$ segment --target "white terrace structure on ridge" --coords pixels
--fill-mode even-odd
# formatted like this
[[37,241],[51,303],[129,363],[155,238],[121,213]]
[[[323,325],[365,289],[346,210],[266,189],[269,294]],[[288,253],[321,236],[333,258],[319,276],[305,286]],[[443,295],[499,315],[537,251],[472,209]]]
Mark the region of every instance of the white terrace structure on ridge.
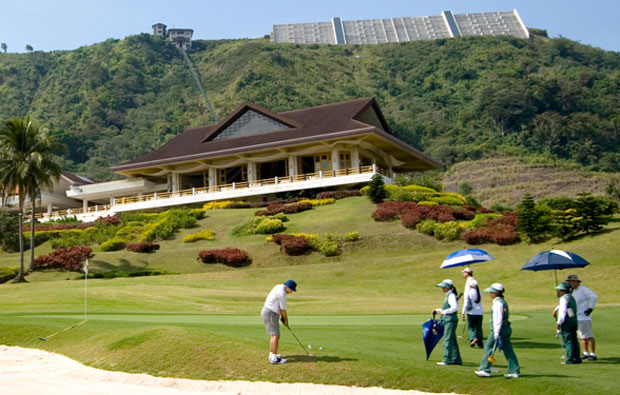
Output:
[[82,208],[42,215],[42,220],[65,215],[75,215],[84,221],[125,211],[157,209],[182,205],[198,205],[209,201],[235,199],[252,200],[264,200],[275,197],[278,193],[312,189],[345,189],[367,184],[375,173],[383,174],[386,183],[391,182],[394,172],[414,172],[437,168],[440,164],[428,156],[394,136],[373,97],[277,113],[246,101],[219,123],[186,130],[157,150],[111,168],[115,172],[128,178],[122,180],[71,187],[66,193],[68,197],[83,201]]

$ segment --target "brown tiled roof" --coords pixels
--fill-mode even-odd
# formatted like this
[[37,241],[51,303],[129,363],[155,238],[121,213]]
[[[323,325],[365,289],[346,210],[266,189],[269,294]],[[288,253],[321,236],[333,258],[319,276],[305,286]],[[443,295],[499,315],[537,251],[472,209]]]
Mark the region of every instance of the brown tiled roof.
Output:
[[[427,161],[435,168],[439,163],[393,136],[373,97],[354,100],[324,105],[286,112],[276,113],[250,102],[245,102],[223,120],[216,124],[185,130],[166,144],[157,150],[111,168],[115,171],[120,171],[191,160],[259,150],[313,141],[319,141],[329,137],[339,137],[374,132]],[[233,122],[248,109],[252,109],[291,128],[287,129],[228,139],[212,140],[215,136]],[[386,131],[382,131],[371,125],[355,120],[362,113],[372,105]]]
[[85,177],[79,176],[72,173],[64,172],[60,174],[63,177],[72,185],[77,185],[75,186],[90,184],[94,183],[95,182]]

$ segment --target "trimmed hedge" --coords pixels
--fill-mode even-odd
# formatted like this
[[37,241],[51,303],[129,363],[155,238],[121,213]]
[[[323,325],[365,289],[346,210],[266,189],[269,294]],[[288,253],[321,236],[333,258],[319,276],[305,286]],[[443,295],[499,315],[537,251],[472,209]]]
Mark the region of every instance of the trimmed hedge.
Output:
[[150,253],[152,252],[160,249],[160,245],[158,244],[146,242],[141,242],[137,243],[131,243],[126,246],[126,249],[129,251],[139,253]]
[[305,202],[296,202],[298,203],[285,204],[277,203],[268,205],[265,210],[260,210],[255,212],[254,216],[272,216],[280,213],[287,214],[291,214],[298,213],[304,211],[311,210],[313,207],[311,203]]
[[213,250],[204,250],[199,252],[199,258],[202,262],[207,264],[220,263],[233,267],[241,267],[251,265],[251,261],[248,255],[245,251],[235,248],[225,248],[227,249]]
[[320,200],[323,199],[327,199],[332,198],[337,200],[349,197],[362,196],[361,192],[358,190],[345,190],[341,191],[327,191],[316,194],[316,199]]
[[126,247],[126,243],[123,239],[115,237],[105,242],[100,245],[100,251],[105,252],[113,251],[117,251],[125,248]]
[[60,248],[49,254],[36,257],[34,261],[34,270],[43,269],[57,269],[73,271],[81,271],[85,260],[93,257],[92,251],[90,247],[74,247],[70,248]]
[[193,242],[201,240],[215,240],[215,232],[212,230],[208,229],[204,229],[199,232],[186,235],[183,238],[183,242],[186,243]]
[[0,284],[4,283],[15,278],[18,275],[19,271],[19,267],[0,267]]

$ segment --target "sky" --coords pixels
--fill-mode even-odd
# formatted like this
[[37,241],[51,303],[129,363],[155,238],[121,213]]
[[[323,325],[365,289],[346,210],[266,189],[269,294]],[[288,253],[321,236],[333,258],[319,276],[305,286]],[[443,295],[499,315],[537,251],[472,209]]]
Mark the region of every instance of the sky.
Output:
[[516,0],[512,1],[498,0],[425,0],[259,0],[165,0],[0,0],[0,43],[6,43],[8,52],[24,52],[27,44],[41,51],[68,50],[104,41],[109,38],[121,39],[127,36],[142,33],[150,33],[152,24],[160,22],[170,27],[193,28],[195,39],[253,38],[269,34],[274,24],[314,22],[327,22],[337,15],[347,20],[438,15],[444,10],[452,10],[455,14],[512,10],[516,8],[527,27],[546,29],[550,37],[563,37],[607,50],[620,51],[620,0]]

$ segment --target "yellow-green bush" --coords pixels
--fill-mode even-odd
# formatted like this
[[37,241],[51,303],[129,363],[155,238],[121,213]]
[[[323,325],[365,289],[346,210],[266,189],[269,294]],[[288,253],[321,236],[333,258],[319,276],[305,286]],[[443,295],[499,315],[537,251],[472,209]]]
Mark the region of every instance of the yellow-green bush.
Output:
[[402,187],[405,189],[411,192],[415,192],[432,193],[438,193],[437,191],[431,188],[426,187],[412,184],[413,185],[409,185]]
[[427,200],[434,202],[435,202],[441,205],[459,206],[463,206],[465,204],[465,200],[464,199],[460,199],[454,196],[447,196],[443,195],[445,196],[432,197]]
[[128,225],[116,231],[115,237],[125,240],[127,243],[138,240],[138,238],[144,229],[144,225]]
[[223,209],[228,208],[231,204],[236,203],[246,203],[243,201],[212,201],[214,202],[209,202],[204,205],[203,206],[203,210],[208,210]]
[[304,199],[299,201],[298,203],[310,203],[313,207],[317,206],[321,206],[325,205],[332,204],[336,201],[335,200],[334,198],[328,198],[324,199]]
[[433,231],[434,234],[437,239],[447,241],[453,241],[461,239],[461,234],[464,228],[458,222],[454,221],[449,221],[451,222],[438,223],[434,226]]
[[277,219],[263,218],[263,220],[259,222],[255,229],[255,233],[260,234],[272,234],[277,233],[285,229],[285,225],[281,220]]
[[125,248],[126,244],[124,240],[119,238],[113,238],[105,242],[100,245],[100,249],[102,252],[115,251],[120,250]]
[[421,201],[417,203],[420,205],[435,206],[440,204],[434,201]]
[[344,241],[347,242],[351,242],[359,240],[360,238],[359,232],[349,232],[344,234]]
[[427,219],[422,221],[416,225],[416,229],[422,233],[433,236],[432,235],[434,234],[434,230],[437,224],[437,222],[432,220]]
[[191,234],[189,234],[183,237],[183,241],[184,243],[193,242],[201,240],[215,240],[215,232],[212,230],[208,229],[204,229],[199,232]]

